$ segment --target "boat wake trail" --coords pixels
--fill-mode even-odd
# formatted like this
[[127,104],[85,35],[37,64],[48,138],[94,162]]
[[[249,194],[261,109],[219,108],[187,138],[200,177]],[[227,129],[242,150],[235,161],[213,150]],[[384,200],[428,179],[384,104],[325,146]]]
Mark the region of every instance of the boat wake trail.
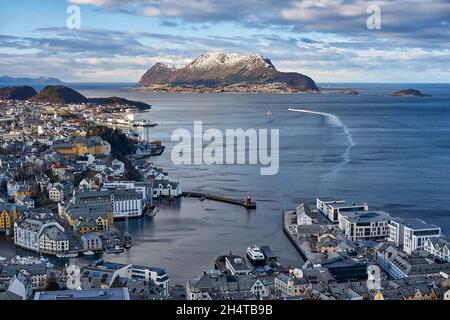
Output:
[[352,133],[351,135],[349,128],[342,121],[339,117],[333,114],[313,111],[300,109],[289,108],[289,111],[296,112],[314,114],[319,115],[325,117],[328,123],[333,126],[342,129],[348,141],[348,146],[342,156],[343,161],[330,175],[335,175],[343,166],[350,162],[351,158],[350,157],[350,153],[355,144],[353,140]]

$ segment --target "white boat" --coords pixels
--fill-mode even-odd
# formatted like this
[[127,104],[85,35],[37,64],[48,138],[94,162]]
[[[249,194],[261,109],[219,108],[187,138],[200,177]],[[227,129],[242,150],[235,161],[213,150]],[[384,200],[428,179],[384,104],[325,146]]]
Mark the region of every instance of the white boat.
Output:
[[94,252],[89,250],[90,251],[83,252],[83,255],[88,256],[92,256],[96,254]]
[[261,266],[265,265],[265,259],[264,255],[258,246],[252,246],[247,248],[247,257],[252,264],[256,266]]
[[5,257],[0,256],[0,262],[3,262],[7,260]]

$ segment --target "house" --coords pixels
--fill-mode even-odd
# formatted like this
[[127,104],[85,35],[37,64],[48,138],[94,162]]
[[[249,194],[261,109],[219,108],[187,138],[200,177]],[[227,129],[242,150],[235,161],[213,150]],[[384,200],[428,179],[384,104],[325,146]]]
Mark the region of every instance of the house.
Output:
[[96,232],[88,232],[90,233],[85,233],[80,239],[81,247],[84,251],[88,251],[99,252],[103,251],[103,246],[102,241],[100,235]]
[[63,202],[65,198],[64,195],[63,187],[58,183],[57,183],[50,189],[49,194],[49,199],[55,202]]
[[261,298],[266,298],[270,297],[271,290],[274,286],[274,277],[270,277],[269,276],[265,277],[257,278],[251,286],[250,290],[252,294],[256,297]]
[[91,219],[78,219],[72,226],[76,236],[79,238],[88,233],[94,232],[98,232],[100,230],[99,227],[95,221]]
[[0,282],[10,282],[13,277],[18,273],[22,271],[27,273],[31,279],[32,283],[32,290],[45,290],[47,283],[47,271],[48,269],[45,263],[23,264],[18,264],[8,263],[0,266]]
[[257,283],[258,279],[250,275],[246,275],[236,276],[222,273],[216,270],[212,270],[204,273],[200,278],[186,283],[186,296],[187,300],[223,300],[225,299],[232,300],[255,299],[259,293],[266,294],[266,288],[263,281]]
[[23,195],[32,196],[32,188],[31,184],[25,181],[21,182],[15,181],[8,181],[7,184],[7,193],[9,197],[14,197],[17,195]]
[[16,196],[15,200],[16,204],[20,206],[24,206],[28,208],[33,208],[35,207],[35,203],[33,199],[28,196],[24,195],[19,195],[21,196]]
[[73,191],[73,184],[70,182],[66,181],[62,181],[56,183],[52,185],[52,187],[49,191],[49,199],[55,202],[62,202],[69,198],[71,194]]
[[430,254],[443,261],[450,262],[450,242],[448,239],[433,237],[428,239],[427,239],[424,246],[424,250]]
[[153,190],[157,198],[162,197],[180,197],[182,194],[182,190],[180,184],[177,182],[173,182],[166,180],[155,180],[154,183],[154,188]]
[[302,277],[297,277],[292,274],[282,274],[282,273],[275,277],[274,286],[275,290],[278,290],[283,296],[288,297],[300,296],[304,294],[309,285],[309,281],[301,276]]
[[86,154],[88,155],[80,156],[75,160],[77,164],[81,164],[84,165],[89,166],[93,164],[95,160],[95,157],[91,154]]
[[297,225],[312,225],[313,220],[310,215],[308,215],[303,204],[302,204],[297,207],[295,212],[296,214],[296,219]]
[[324,233],[318,236],[318,240],[316,246],[318,252],[327,254],[331,253],[335,253],[338,249],[339,243],[337,240],[335,235],[331,233]]
[[32,282],[30,277],[28,273],[25,271],[21,271],[14,275],[9,284],[8,291],[11,292],[16,295],[21,296],[22,300],[26,300],[31,298],[33,294]]
[[106,162],[100,159],[98,159],[94,161],[92,165],[92,169],[97,172],[101,172],[105,171],[107,167]]
[[65,173],[66,169],[67,171],[67,166],[64,165],[60,163],[55,163],[51,165],[51,169],[53,177],[54,176],[59,176]]
[[111,168],[115,177],[122,177],[125,173],[125,164],[122,162],[116,159],[115,159],[112,161]]
[[425,221],[418,219],[408,219],[394,218],[389,223],[389,241],[393,242],[397,246],[403,249],[406,253],[411,254],[414,250],[423,249],[427,240],[433,238],[439,238],[441,235],[441,228],[435,225],[427,223]]

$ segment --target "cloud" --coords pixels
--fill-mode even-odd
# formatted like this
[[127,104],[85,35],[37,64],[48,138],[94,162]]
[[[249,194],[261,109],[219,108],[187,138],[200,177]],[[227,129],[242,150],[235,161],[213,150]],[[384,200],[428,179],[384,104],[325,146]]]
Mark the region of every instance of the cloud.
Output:
[[[437,81],[450,81],[450,46],[448,40],[450,36],[449,19],[450,3],[441,0],[429,1],[410,0],[404,1],[320,0],[316,1],[270,0],[188,0],[184,1],[166,0],[68,0],[74,4],[94,6],[98,10],[121,13],[132,20],[132,15],[147,16],[163,26],[167,33],[126,30],[121,31],[84,27],[80,30],[52,27],[38,29],[24,36],[0,35],[0,73],[29,76],[34,75],[57,76],[67,81],[138,81],[141,75],[154,63],[161,62],[176,65],[186,64],[205,51],[217,50],[242,54],[260,53],[270,58],[279,70],[305,73],[320,81],[377,81],[426,79]],[[381,7],[381,30],[370,30],[366,28],[367,6],[375,3]],[[222,25],[227,26],[226,32],[217,32]],[[186,30],[192,31],[189,36]]]

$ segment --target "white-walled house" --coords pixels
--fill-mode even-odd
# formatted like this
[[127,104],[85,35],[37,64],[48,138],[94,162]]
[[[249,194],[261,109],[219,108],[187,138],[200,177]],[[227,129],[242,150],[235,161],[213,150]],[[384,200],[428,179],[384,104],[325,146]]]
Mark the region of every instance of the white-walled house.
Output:
[[447,240],[442,238],[438,238],[432,237],[434,238],[430,238],[425,242],[424,249],[427,252],[443,261],[450,262],[450,241]]

